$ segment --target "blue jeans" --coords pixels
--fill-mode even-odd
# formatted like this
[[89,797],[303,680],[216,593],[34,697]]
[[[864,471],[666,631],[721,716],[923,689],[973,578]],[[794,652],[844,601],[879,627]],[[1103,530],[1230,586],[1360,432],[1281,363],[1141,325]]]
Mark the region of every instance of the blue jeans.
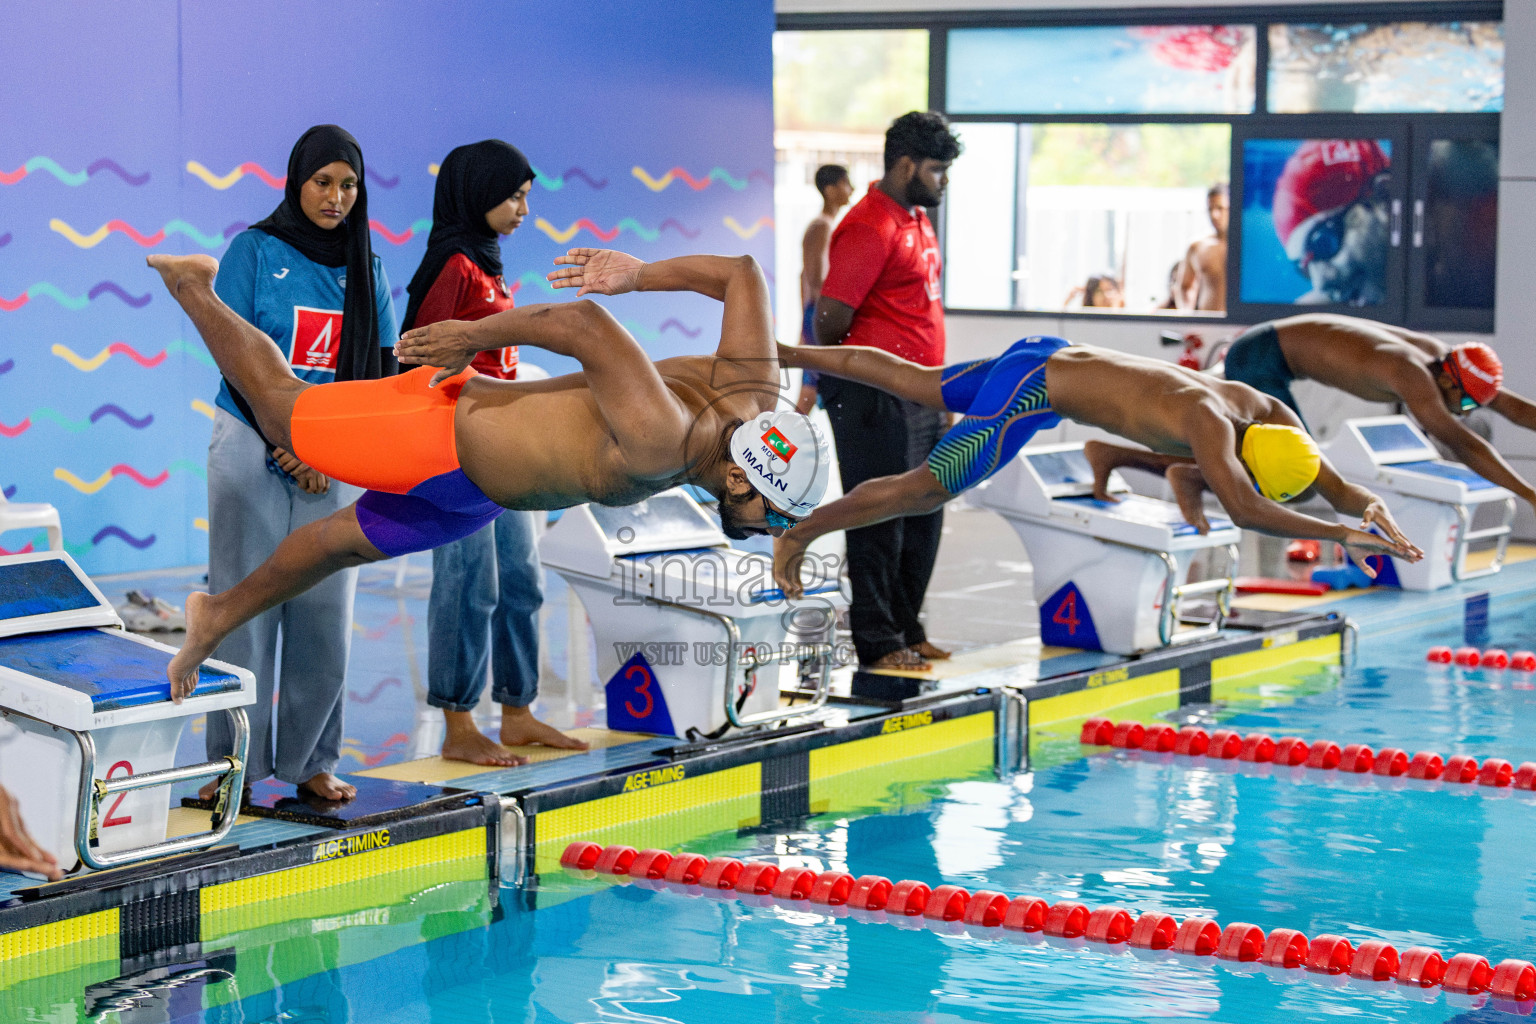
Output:
[[433,550],[433,579],[428,608],[428,704],[451,711],[469,711],[478,704],[488,672],[492,670],[492,698],[498,703],[525,708],[537,697],[539,670],[539,613],[543,600],[541,566],[535,549],[533,513],[509,511],[476,533]]

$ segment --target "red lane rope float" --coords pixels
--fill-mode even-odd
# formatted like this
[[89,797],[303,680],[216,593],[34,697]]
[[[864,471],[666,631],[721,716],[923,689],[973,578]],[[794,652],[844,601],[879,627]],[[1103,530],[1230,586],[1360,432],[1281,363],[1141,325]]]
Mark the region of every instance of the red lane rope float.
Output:
[[1231,730],[1206,731],[1191,725],[1174,731],[1171,726],[1090,718],[1081,727],[1080,743],[1091,746],[1106,746],[1155,752],[1171,752],[1175,755],[1296,766],[1354,774],[1365,774],[1501,788],[1536,790],[1536,762],[1522,762],[1518,767],[1502,759],[1490,758],[1481,763],[1469,755],[1456,755],[1443,759],[1436,753],[1421,750],[1411,756],[1404,750],[1388,747],[1375,752],[1366,744],[1341,745],[1329,740],[1306,741],[1296,737],[1283,737],[1277,740],[1264,733],[1241,734]]
[[1355,946],[1342,935],[1320,935],[1310,940],[1303,932],[1278,927],[1267,934],[1257,925],[1241,922],[1222,927],[1214,920],[1195,916],[1180,922],[1169,914],[1148,911],[1137,916],[1122,906],[1091,908],[1070,899],[1051,904],[1042,899],[948,885],[933,887],[912,879],[893,883],[887,878],[772,864],[659,850],[572,842],[559,857],[564,868],[586,879],[602,874],[761,897],[909,917],[986,929],[1008,930],[1204,957],[1378,981],[1471,994],[1490,993],[1494,998],[1518,1003],[1536,999],[1536,964],[1512,959],[1493,965],[1479,954],[1459,953],[1446,960],[1437,950],[1413,946],[1400,953],[1386,941],[1366,940]]

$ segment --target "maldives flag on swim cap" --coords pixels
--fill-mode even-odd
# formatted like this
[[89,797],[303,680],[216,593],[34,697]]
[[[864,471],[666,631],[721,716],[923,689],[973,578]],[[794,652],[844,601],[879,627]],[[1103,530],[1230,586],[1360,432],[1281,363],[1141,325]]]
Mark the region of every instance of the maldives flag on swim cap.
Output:
[[1376,141],[1367,139],[1316,139],[1305,141],[1289,158],[1276,184],[1273,201],[1273,222],[1282,245],[1288,248],[1290,236],[1298,226],[1318,213],[1338,208],[1355,200],[1363,193],[1375,176],[1389,169],[1391,162]]
[[783,462],[788,463],[798,449],[775,427],[762,435],[763,442],[771,448]]

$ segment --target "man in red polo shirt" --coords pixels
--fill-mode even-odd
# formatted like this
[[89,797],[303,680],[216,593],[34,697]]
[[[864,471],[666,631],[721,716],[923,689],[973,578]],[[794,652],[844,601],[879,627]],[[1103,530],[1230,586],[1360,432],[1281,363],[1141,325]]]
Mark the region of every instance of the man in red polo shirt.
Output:
[[[886,133],[883,178],[850,210],[832,234],[827,275],[816,305],[814,327],[819,344],[871,346],[925,366],[941,366],[945,355],[945,332],[940,287],[941,262],[937,238],[923,207],[937,207],[947,183],[947,170],[962,148],[942,113],[913,111],[895,120]],[[847,559],[854,594],[849,616],[860,663],[873,668],[927,668],[929,659],[949,656],[929,643],[919,617],[939,545],[943,509],[928,514],[895,519],[847,532]],[[818,384],[833,427],[844,491],[872,478],[900,474],[921,466],[948,426],[945,414],[850,380],[827,378]]]

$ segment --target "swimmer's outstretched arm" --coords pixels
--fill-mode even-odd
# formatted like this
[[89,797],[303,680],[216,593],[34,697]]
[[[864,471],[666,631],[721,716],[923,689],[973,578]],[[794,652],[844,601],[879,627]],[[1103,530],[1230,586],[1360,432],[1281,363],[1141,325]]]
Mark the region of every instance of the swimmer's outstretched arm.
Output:
[[820,346],[788,346],[780,344],[778,348],[779,361],[786,366],[812,370],[818,373],[859,382],[929,408],[945,410],[941,387],[943,368],[923,366],[873,347],[842,345]]
[[836,500],[820,506],[808,517],[799,521],[793,529],[775,538],[774,546],[774,574],[776,582],[789,598],[800,597],[803,591],[800,573],[807,548],[812,541],[828,533],[872,525],[894,518],[931,513],[953,498],[927,466],[923,465],[906,473],[867,480]]

